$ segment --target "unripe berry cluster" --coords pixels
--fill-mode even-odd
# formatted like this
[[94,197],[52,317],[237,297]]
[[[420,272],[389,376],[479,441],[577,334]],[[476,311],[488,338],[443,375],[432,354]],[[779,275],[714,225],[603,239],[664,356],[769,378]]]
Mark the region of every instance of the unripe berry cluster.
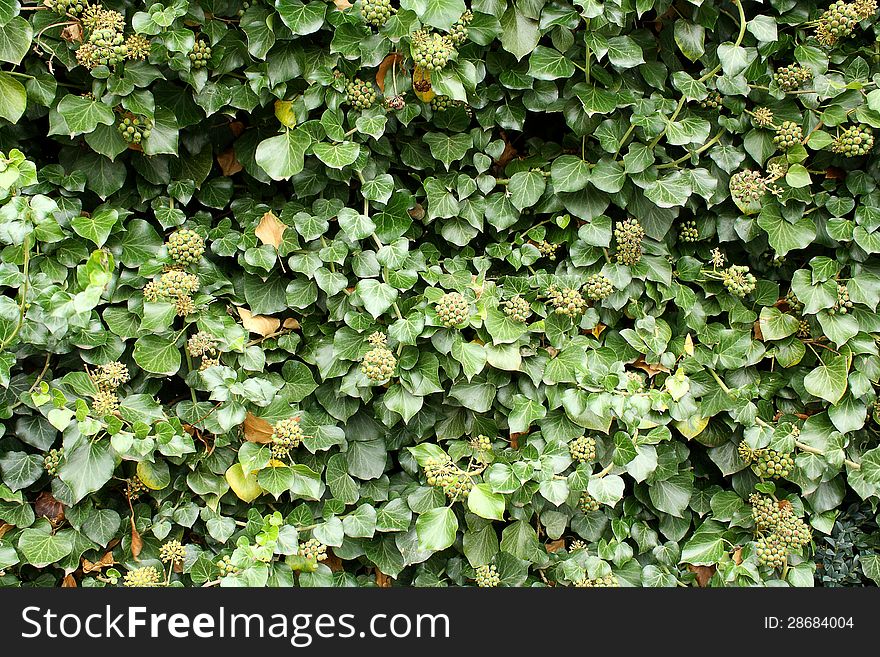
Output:
[[581,493],[578,502],[578,509],[584,513],[588,513],[598,511],[601,507],[600,502],[591,496],[585,491]]
[[288,456],[290,451],[300,446],[304,437],[303,431],[299,423],[300,417],[292,417],[281,420],[273,426],[273,432],[270,439],[272,456],[276,458],[283,458]]
[[837,298],[833,307],[828,310],[829,314],[846,314],[850,312],[853,306],[853,302],[851,301],[847,286],[843,284],[837,284]]
[[207,42],[200,40],[196,40],[188,56],[191,62],[192,68],[197,69],[203,68],[207,66],[212,55],[212,49]]
[[487,588],[499,586],[501,581],[499,573],[495,565],[483,565],[475,568],[475,579],[478,587]]
[[730,180],[730,190],[735,198],[746,204],[753,203],[759,201],[767,191],[767,182],[759,172],[746,169],[733,175]]
[[578,290],[570,288],[565,288],[559,289],[554,285],[547,289],[547,294],[550,304],[553,306],[555,314],[566,315],[570,317],[574,317],[583,313],[587,306],[587,302]]
[[470,312],[469,304],[466,298],[461,294],[457,292],[449,292],[440,297],[436,303],[435,309],[438,317],[443,325],[449,328],[463,324],[468,320]]
[[299,555],[314,563],[326,560],[328,556],[327,553],[327,546],[317,539],[315,538],[311,538],[306,541],[299,543]]
[[642,243],[645,233],[644,229],[638,221],[634,219],[628,219],[617,224],[614,231],[614,235],[617,245],[617,259],[620,263],[631,266],[636,264],[641,261],[642,255]]
[[428,485],[441,488],[447,496],[454,501],[466,497],[473,485],[470,476],[458,467],[448,457],[444,459],[429,459],[424,466],[425,475]]
[[490,452],[493,448],[491,439],[487,436],[481,434],[475,437],[472,437],[469,442],[472,449],[485,452]]
[[180,229],[170,235],[166,243],[166,247],[169,255],[176,264],[183,266],[194,264],[200,260],[205,250],[205,243],[202,237],[196,231],[188,229]]
[[803,139],[803,133],[800,125],[792,121],[784,121],[777,129],[773,140],[775,145],[781,150],[785,151],[801,143]]
[[439,70],[445,67],[454,51],[452,38],[448,35],[420,30],[412,34],[411,49],[412,57],[416,65],[426,70]]
[[140,497],[141,495],[149,490],[147,486],[143,484],[143,483],[137,475],[127,480],[126,481],[126,488],[125,495],[128,500],[134,500]]
[[518,322],[526,322],[529,317],[532,313],[530,303],[526,299],[519,295],[515,295],[501,304],[504,312],[506,316]]
[[779,68],[774,74],[774,81],[779,88],[784,91],[793,91],[797,89],[804,83],[812,79],[813,75],[811,70],[803,66],[796,64],[792,64]]
[[557,251],[561,248],[559,244],[549,242],[545,240],[543,240],[535,245],[542,255],[552,261],[557,259]]
[[362,0],[361,7],[361,12],[365,22],[375,27],[382,27],[387,21],[397,10],[391,4],[390,0]]
[[241,571],[238,566],[232,563],[232,558],[228,555],[226,555],[215,563],[219,571],[221,576],[233,575],[237,574]]
[[696,242],[699,238],[699,230],[696,221],[692,220],[682,220],[679,225],[679,239],[684,242]]
[[748,266],[732,265],[725,270],[721,272],[721,280],[730,293],[742,299],[756,289],[757,280],[749,271]]
[[874,146],[874,138],[870,127],[861,125],[855,125],[847,128],[836,138],[832,144],[832,151],[847,157],[854,157],[868,154]]
[[587,298],[596,301],[600,301],[611,295],[614,291],[614,287],[610,280],[603,273],[597,273],[589,276],[584,285],[584,292]]
[[471,10],[466,10],[464,14],[453,25],[450,31],[450,39],[455,46],[462,46],[467,40],[469,35],[468,32],[468,28],[473,19],[473,14]]
[[43,464],[45,471],[52,476],[56,476],[65,450],[63,448],[53,449],[49,450],[44,457]]
[[596,442],[595,438],[588,436],[581,436],[569,443],[569,451],[572,458],[577,461],[584,463],[591,462],[596,459]]
[[722,98],[718,92],[713,90],[708,93],[707,97],[699,102],[700,107],[704,109],[715,110],[721,106]]
[[830,47],[836,44],[840,39],[845,38],[852,34],[861,18],[855,5],[841,0],[835,0],[820,17],[816,29],[817,40],[825,47]]
[[347,82],[346,87],[346,94],[347,102],[356,109],[365,110],[373,106],[377,99],[377,95],[371,83],[364,81],[359,78],[355,78]]

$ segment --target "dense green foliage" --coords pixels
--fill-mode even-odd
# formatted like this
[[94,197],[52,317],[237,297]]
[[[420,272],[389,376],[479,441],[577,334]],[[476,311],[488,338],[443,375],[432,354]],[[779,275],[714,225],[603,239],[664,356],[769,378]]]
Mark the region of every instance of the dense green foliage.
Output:
[[880,44],[875,1],[689,0],[374,0],[204,0],[155,2],[51,0],[39,6],[0,0],[0,484],[0,586],[256,586],[638,586],[859,585],[880,579],[875,512],[880,493],[877,392],[880,382],[880,179],[872,130],[880,128]]

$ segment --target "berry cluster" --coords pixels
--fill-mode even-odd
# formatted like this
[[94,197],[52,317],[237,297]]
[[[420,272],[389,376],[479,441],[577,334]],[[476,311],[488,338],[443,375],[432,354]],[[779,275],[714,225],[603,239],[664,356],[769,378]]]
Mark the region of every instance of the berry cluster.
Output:
[[566,288],[558,289],[554,284],[547,289],[547,294],[550,304],[553,306],[555,314],[566,315],[570,317],[574,317],[583,313],[587,306],[587,302],[578,290],[570,288]]
[[186,548],[179,540],[169,540],[162,545],[160,549],[160,559],[163,563],[176,564],[182,564],[186,556]]
[[604,587],[619,587],[619,582],[617,577],[611,573],[602,577],[592,579],[586,578],[580,580],[575,583],[575,586],[579,588]]
[[731,294],[740,298],[744,298],[756,288],[757,280],[749,271],[748,266],[736,265],[732,265],[720,273],[722,282]]
[[166,243],[166,247],[169,255],[176,265],[185,266],[197,263],[201,258],[205,250],[205,243],[202,237],[196,231],[188,229],[180,229],[170,235]]
[[850,3],[840,0],[835,0],[820,17],[816,29],[817,40],[825,47],[832,47],[840,40],[851,35],[860,21],[866,19],[875,13],[877,8],[876,3],[870,0]]
[[88,0],[44,0],[43,4],[50,9],[60,14],[68,14],[72,16],[79,16],[89,5]]
[[516,295],[511,298],[504,301],[501,305],[506,316],[518,322],[526,322],[529,317],[532,313],[530,303],[520,295]]
[[792,504],[786,500],[778,501],[755,493],[750,496],[749,501],[752,506],[752,514],[757,530],[761,535],[756,542],[756,553],[761,563],[772,568],[777,568],[785,565],[790,550],[799,550],[811,542],[812,534],[808,525],[801,519],[796,516]]
[[228,554],[219,559],[215,564],[219,571],[221,576],[233,575],[237,574],[241,571],[238,566],[232,563],[232,559]]
[[611,295],[614,291],[614,287],[611,281],[602,273],[591,274],[587,279],[584,286],[584,290],[586,297],[594,301],[600,301]]
[[139,34],[135,34],[128,37],[126,41],[127,53],[128,60],[142,60],[146,59],[150,52],[151,48],[151,42],[145,37]]
[[469,34],[468,31],[469,26],[473,19],[473,14],[471,10],[466,10],[456,23],[453,24],[450,31],[450,39],[455,46],[462,46],[468,39]]
[[569,451],[573,459],[579,462],[585,463],[594,461],[596,458],[596,442],[595,438],[587,436],[580,436],[569,444]]
[[774,74],[774,80],[779,89],[786,91],[792,91],[796,90],[804,83],[812,79],[813,75],[811,70],[803,66],[796,64],[791,64],[780,68]]
[[364,356],[361,365],[361,372],[371,380],[379,382],[388,380],[393,376],[397,365],[397,360],[392,351],[387,348],[385,335],[379,332],[375,332],[368,339],[372,347]]
[[684,242],[695,242],[699,240],[699,230],[695,220],[688,219],[680,222],[679,227],[679,239]]
[[117,125],[117,129],[124,140],[131,144],[141,144],[143,140],[149,138],[152,133],[152,121],[147,117],[139,117],[129,114],[120,119]]
[[767,182],[762,175],[758,172],[746,169],[733,175],[730,180],[730,190],[732,194],[736,199],[745,204],[754,203],[760,200],[767,191]]
[[861,125],[855,125],[847,128],[832,142],[832,151],[847,157],[854,157],[868,154],[874,146],[874,138],[870,127]]
[[707,97],[699,102],[699,106],[704,109],[715,110],[722,106],[722,97],[718,92],[713,90],[708,93]]
[[304,437],[303,431],[299,423],[301,418],[297,417],[292,417],[281,420],[274,425],[272,434],[270,439],[272,456],[276,458],[284,458],[288,456],[290,451],[300,446]]
[[594,512],[599,510],[601,507],[601,503],[584,491],[581,494],[578,501],[578,509],[584,513]]
[[299,543],[299,555],[314,563],[326,560],[328,556],[327,553],[327,546],[317,539],[315,538],[311,538],[306,541]]
[[347,102],[356,109],[365,110],[373,106],[377,99],[377,95],[372,85],[368,82],[356,77],[346,83],[346,94]]
[[796,123],[792,121],[784,121],[777,129],[773,140],[775,145],[781,150],[785,151],[801,143],[803,139],[803,135],[802,128]]
[[487,436],[481,434],[475,437],[471,438],[470,443],[471,448],[478,451],[486,452],[490,452],[493,448],[491,439]]
[[159,586],[161,581],[161,576],[158,570],[152,566],[147,566],[128,571],[123,578],[123,586],[133,588],[147,588]]
[[208,43],[200,40],[196,40],[188,56],[191,62],[192,68],[197,69],[203,68],[207,66],[212,55],[212,49]]
[[755,474],[762,478],[784,478],[789,476],[795,465],[794,460],[790,454],[776,451],[768,448],[752,449],[743,440],[738,447],[738,454],[743,461],[751,465]]
[[641,261],[643,251],[642,247],[642,243],[645,233],[644,229],[638,221],[634,219],[628,219],[617,224],[614,230],[614,235],[617,245],[617,250],[616,254],[618,262],[623,264],[632,266]]
[[448,457],[444,459],[431,459],[427,461],[424,467],[425,474],[428,485],[441,488],[447,496],[454,501],[466,497],[473,485],[470,476],[458,467]]
[[837,298],[833,307],[828,310],[829,315],[842,314],[850,313],[854,303],[851,301],[848,289],[845,284],[837,284]]
[[178,316],[185,316],[195,311],[195,305],[190,295],[197,291],[200,285],[199,276],[179,270],[173,269],[164,273],[158,281],[151,281],[144,288],[144,297],[147,302],[170,301],[175,303]]
[[149,490],[147,486],[141,481],[139,477],[136,475],[130,479],[126,480],[126,488],[125,495],[128,500],[132,501],[140,497],[141,495]]
[[478,587],[487,588],[497,587],[500,585],[501,579],[496,566],[492,565],[484,565],[476,567],[475,571],[475,579]]
[[104,9],[98,5],[87,5],[82,12],[81,23],[88,32],[88,37],[76,52],[77,61],[86,68],[93,69],[99,66],[115,67],[130,56],[123,32],[125,21],[123,15],[118,12]]
[[542,255],[552,261],[557,259],[557,251],[561,248],[559,244],[549,242],[545,240],[543,240],[535,245]]
[[361,7],[361,12],[365,22],[375,27],[382,27],[388,20],[397,10],[391,4],[390,0],[362,0]]
[[420,30],[412,34],[411,47],[412,58],[417,66],[427,70],[439,70],[445,67],[454,52],[454,44],[451,36]]
[[56,449],[50,449],[46,454],[43,460],[43,465],[46,472],[52,476],[56,476],[64,454],[64,447]]
[[469,319],[470,309],[467,299],[461,294],[457,292],[449,292],[440,297],[436,303],[435,307],[437,315],[443,325],[449,328],[461,325]]

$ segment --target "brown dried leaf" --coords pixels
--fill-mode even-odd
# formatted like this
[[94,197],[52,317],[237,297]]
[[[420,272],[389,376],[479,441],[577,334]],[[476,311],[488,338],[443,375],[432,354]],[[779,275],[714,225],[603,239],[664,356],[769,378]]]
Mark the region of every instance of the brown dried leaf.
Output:
[[589,332],[598,339],[601,335],[603,331],[607,328],[604,324],[599,323]]
[[506,132],[502,131],[501,130],[500,135],[503,140],[505,145],[502,153],[496,161],[495,159],[495,164],[501,171],[515,158],[518,153],[517,149],[508,141]]
[[509,434],[511,447],[514,449],[519,449],[519,444],[518,440],[521,435],[524,435],[525,432],[514,432]]
[[255,234],[263,244],[269,244],[273,246],[277,249],[282,242],[284,232],[288,226],[282,222],[271,212],[266,212],[255,230]]
[[242,325],[251,332],[265,337],[274,333],[280,328],[281,324],[280,320],[271,316],[259,315],[253,315],[250,310],[244,307],[239,307],[237,310],[242,321]]
[[350,8],[354,5],[346,0],[334,0],[334,4],[337,10],[342,11],[346,9]]
[[112,566],[116,563],[112,555],[112,551],[109,551],[104,554],[100,560],[96,562],[92,562],[86,559],[82,559],[82,567],[83,573],[88,573],[96,571],[100,571],[104,568]]
[[267,421],[248,412],[242,425],[245,438],[250,442],[259,443],[264,444],[270,442],[273,431],[272,425]]
[[48,492],[43,491],[37,498],[34,503],[34,511],[37,517],[46,517],[54,526],[65,520],[64,505],[56,499]]
[[283,321],[282,327],[286,329],[292,330],[296,330],[301,327],[299,322],[294,318],[288,318]]
[[402,64],[404,60],[403,56],[399,53],[392,53],[385,57],[378,68],[375,78],[378,87],[384,94],[385,90],[385,78],[388,71],[395,63]]
[[760,321],[755,321],[753,327],[753,331],[754,339],[760,341],[764,340],[763,334],[760,325]]
[[671,370],[659,364],[647,364],[641,356],[637,361],[633,363],[633,367],[644,371],[651,377],[652,377],[661,372],[669,373]]
[[78,585],[72,574],[67,574],[64,578],[62,582],[62,588],[76,588]]
[[333,572],[338,572],[344,570],[344,566],[342,560],[334,554],[331,549],[328,549],[326,561],[322,562]]
[[9,530],[13,529],[13,525],[6,523],[0,523],[0,538],[2,538]]
[[548,553],[553,553],[565,549],[565,539],[557,539],[559,540],[552,541],[544,545]]
[[231,176],[241,171],[243,167],[237,159],[234,147],[231,147],[218,155],[216,159],[224,176]]
[[408,210],[410,217],[416,220],[420,220],[424,218],[426,212],[424,208],[421,204],[417,203],[412,209]]
[[704,588],[712,577],[716,571],[716,567],[714,565],[710,566],[698,565],[688,565],[688,569],[695,574],[699,587]]
[[131,553],[135,560],[138,561],[138,557],[143,548],[143,541],[136,527],[133,515],[130,519],[131,531]]
[[77,22],[69,25],[62,30],[61,37],[64,41],[70,42],[83,43],[83,28],[81,24]]
[[732,559],[736,565],[740,565],[743,561],[742,556],[742,548],[738,546],[734,549],[732,555]]
[[389,576],[383,573],[377,568],[375,568],[375,574],[377,586],[381,588],[390,588],[392,585],[392,578]]

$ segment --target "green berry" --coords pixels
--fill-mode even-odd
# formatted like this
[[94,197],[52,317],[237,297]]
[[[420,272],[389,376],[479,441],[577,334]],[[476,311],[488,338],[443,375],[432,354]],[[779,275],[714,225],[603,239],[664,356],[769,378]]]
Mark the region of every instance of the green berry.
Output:
[[596,441],[594,437],[582,436],[569,443],[569,450],[572,458],[579,462],[585,463],[594,461],[596,458]]
[[519,295],[515,295],[501,304],[505,315],[515,321],[525,323],[532,313],[530,303],[524,298]]
[[792,121],[784,121],[777,130],[773,140],[775,145],[781,150],[785,151],[801,143],[803,139],[803,133],[800,125]]
[[461,325],[468,320],[470,312],[469,304],[466,298],[458,292],[450,292],[443,295],[436,303],[435,309],[438,317],[443,325],[449,328]]
[[299,423],[301,418],[297,417],[290,417],[282,420],[275,424],[270,440],[272,456],[276,458],[284,458],[288,456],[290,451],[300,446],[304,437],[303,431]]
[[166,244],[169,256],[178,264],[183,265],[189,265],[197,263],[201,258],[205,250],[205,244],[203,238],[195,231],[188,229],[180,229],[170,235]]
[[376,101],[377,95],[372,85],[358,78],[354,78],[346,84],[346,92],[347,102],[353,107],[357,109],[364,110],[369,109]]
[[617,259],[620,263],[631,266],[640,262],[642,257],[642,242],[645,235],[645,231],[639,222],[634,219],[629,219],[620,222],[615,226],[614,234],[617,246]]

